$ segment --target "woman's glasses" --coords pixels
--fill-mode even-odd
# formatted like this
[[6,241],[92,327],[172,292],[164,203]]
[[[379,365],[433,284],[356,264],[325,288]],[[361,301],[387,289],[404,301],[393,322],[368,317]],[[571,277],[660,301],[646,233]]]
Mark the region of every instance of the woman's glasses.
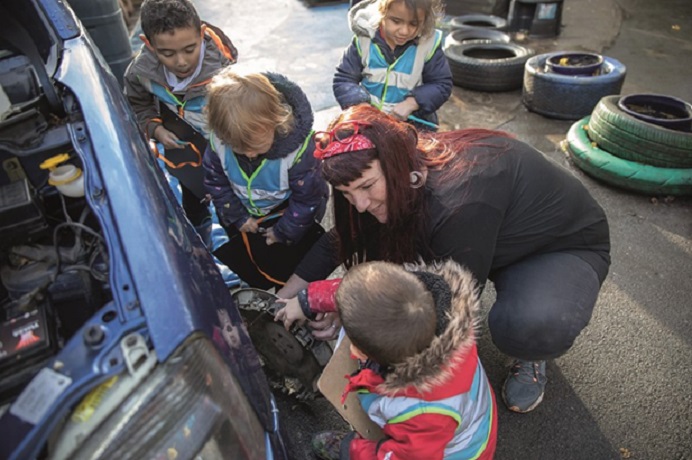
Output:
[[314,154],[315,158],[320,159],[328,158],[341,153],[375,148],[374,143],[360,133],[361,128],[372,126],[369,122],[348,121],[337,124],[332,130],[316,132],[314,138],[316,148]]

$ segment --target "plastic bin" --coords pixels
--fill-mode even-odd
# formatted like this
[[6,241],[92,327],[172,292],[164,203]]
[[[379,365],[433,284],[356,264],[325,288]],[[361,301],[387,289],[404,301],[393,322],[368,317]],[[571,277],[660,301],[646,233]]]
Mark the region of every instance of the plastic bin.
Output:
[[510,6],[508,17],[508,30],[512,32],[524,32],[533,37],[542,38],[554,37],[560,34],[563,0],[512,0]]

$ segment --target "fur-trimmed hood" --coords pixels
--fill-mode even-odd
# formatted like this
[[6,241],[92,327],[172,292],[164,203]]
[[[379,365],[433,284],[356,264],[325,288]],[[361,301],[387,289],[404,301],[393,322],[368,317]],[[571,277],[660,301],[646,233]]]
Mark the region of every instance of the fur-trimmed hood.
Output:
[[302,146],[313,127],[314,117],[309,100],[303,90],[296,84],[281,74],[269,72],[263,72],[263,75],[267,77],[276,90],[281,93],[285,101],[292,109],[294,117],[294,125],[292,130],[285,135],[276,135],[274,142],[268,151],[258,159],[265,159],[276,159],[285,157]]
[[378,30],[382,17],[381,13],[379,12],[377,0],[362,0],[350,9],[348,15],[349,27],[356,36],[363,36],[373,38]]
[[479,290],[472,273],[451,260],[427,265],[425,263],[407,264],[406,269],[410,271],[426,271],[440,276],[448,283],[451,293],[451,306],[447,316],[449,321],[444,332],[434,338],[429,347],[420,353],[407,359],[404,363],[394,366],[387,375],[384,382],[377,387],[377,392],[383,394],[393,394],[413,386],[420,392],[426,392],[447,382],[452,378],[456,361],[463,360],[466,353],[475,343],[475,331],[477,327],[480,307]]

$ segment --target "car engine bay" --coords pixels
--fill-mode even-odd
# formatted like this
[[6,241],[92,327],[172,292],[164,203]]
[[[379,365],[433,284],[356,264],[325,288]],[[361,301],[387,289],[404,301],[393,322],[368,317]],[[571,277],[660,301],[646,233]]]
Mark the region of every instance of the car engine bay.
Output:
[[[110,300],[108,250],[98,222],[84,196],[84,169],[80,158],[74,150],[72,136],[68,123],[80,118],[78,106],[66,90],[59,106],[53,86],[48,90],[41,83],[41,72],[46,72],[45,67],[34,65],[27,52],[17,52],[17,46],[8,43],[4,32],[0,44],[0,373],[0,403],[4,404],[12,399],[43,365],[102,305]],[[36,49],[41,49],[41,38],[38,32]],[[50,50],[46,36],[46,44],[42,49]],[[64,107],[74,107],[66,113]]]

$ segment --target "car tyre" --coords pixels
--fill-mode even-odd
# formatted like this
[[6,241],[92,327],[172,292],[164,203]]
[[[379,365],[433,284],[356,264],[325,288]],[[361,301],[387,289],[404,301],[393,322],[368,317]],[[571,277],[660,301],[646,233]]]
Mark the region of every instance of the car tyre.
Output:
[[619,106],[619,96],[609,96],[601,99],[593,111],[589,124],[589,137],[605,150],[621,158],[655,166],[669,168],[692,168],[692,133],[665,128],[639,119],[623,111]]
[[443,46],[443,50],[451,46],[462,44],[462,43],[474,40],[485,40],[493,42],[508,43],[511,41],[510,35],[504,32],[498,30],[486,29],[475,27],[466,27],[454,30],[446,36]]
[[535,53],[532,49],[513,43],[503,43],[478,40],[474,40],[450,46],[444,50],[449,62],[452,73],[454,85],[473,90],[491,92],[509,91],[521,88],[525,62]]
[[454,17],[451,21],[452,28],[474,27],[493,30],[506,30],[508,25],[507,20],[501,17],[487,14],[468,14]]
[[621,63],[613,58],[605,57],[600,74],[589,76],[574,76],[555,73],[546,70],[546,62],[550,57],[564,52],[535,55],[526,62],[523,81],[522,101],[528,110],[554,119],[576,120],[590,114],[601,98],[610,95],[619,94],[625,79],[626,67]]
[[587,116],[573,124],[568,132],[566,141],[567,153],[574,163],[587,174],[606,183],[631,191],[645,194],[658,195],[692,195],[692,169],[674,168],[663,168],[630,161],[610,154],[593,143],[587,134],[590,117]]

